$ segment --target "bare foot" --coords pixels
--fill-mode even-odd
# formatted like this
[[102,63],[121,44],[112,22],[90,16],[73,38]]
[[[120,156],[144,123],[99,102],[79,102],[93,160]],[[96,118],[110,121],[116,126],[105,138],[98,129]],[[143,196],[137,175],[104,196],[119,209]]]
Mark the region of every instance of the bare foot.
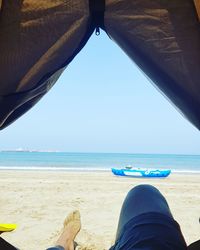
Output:
[[80,231],[81,227],[80,214],[78,210],[74,211],[68,215],[64,222],[64,226],[63,231],[56,243],[56,245],[58,245],[64,247],[65,250],[74,250],[74,240],[79,231]]

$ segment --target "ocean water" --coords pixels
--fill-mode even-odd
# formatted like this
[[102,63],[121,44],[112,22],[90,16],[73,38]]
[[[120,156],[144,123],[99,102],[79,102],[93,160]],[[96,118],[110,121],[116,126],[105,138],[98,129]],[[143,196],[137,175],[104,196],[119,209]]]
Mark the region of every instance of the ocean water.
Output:
[[200,155],[182,155],[160,154],[136,154],[114,153],[78,153],[56,152],[40,152],[8,151],[0,151],[0,169],[19,170],[48,170],[57,171],[61,170],[72,171],[110,171],[111,167],[118,168],[122,168],[128,165],[138,168],[163,169],[170,169],[174,172],[183,172],[200,173]]

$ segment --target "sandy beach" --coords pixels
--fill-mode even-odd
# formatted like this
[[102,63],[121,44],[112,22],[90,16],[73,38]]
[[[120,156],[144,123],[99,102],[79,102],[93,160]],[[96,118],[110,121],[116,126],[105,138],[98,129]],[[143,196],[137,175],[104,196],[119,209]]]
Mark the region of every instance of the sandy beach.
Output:
[[82,228],[77,238],[77,241],[82,249],[99,250],[108,249],[114,241],[118,218],[122,202],[127,192],[136,185],[146,183],[156,186],[166,197],[171,208],[173,215],[180,225],[187,243],[190,243],[200,238],[200,226],[199,222],[200,212],[200,175],[171,174],[167,179],[141,179],[117,177],[105,172],[89,172],[77,173],[73,172],[21,171],[1,171],[0,194],[0,223],[14,223],[18,224],[18,228],[14,232],[3,234],[3,237],[22,250],[42,250],[54,244],[62,228],[62,224],[67,214],[73,210],[77,209],[81,212]]

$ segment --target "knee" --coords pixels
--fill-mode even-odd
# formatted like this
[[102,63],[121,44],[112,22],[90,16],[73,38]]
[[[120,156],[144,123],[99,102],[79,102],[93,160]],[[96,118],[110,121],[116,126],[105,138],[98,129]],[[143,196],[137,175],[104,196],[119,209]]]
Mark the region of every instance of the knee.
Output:
[[128,192],[127,196],[130,197],[137,199],[146,199],[151,198],[152,202],[154,200],[161,200],[166,201],[165,197],[162,194],[157,188],[151,185],[147,184],[140,184],[142,185],[138,185],[133,188]]
[[138,185],[132,188],[129,192],[130,193],[137,193],[156,192],[154,191],[159,192],[159,190],[153,186],[148,184],[141,184],[139,185]]
[[146,198],[149,197],[155,197],[162,196],[162,195],[158,189],[151,185],[145,184],[140,184],[142,185],[138,185],[133,188],[128,192],[127,196],[130,197],[141,198],[139,199],[146,197]]

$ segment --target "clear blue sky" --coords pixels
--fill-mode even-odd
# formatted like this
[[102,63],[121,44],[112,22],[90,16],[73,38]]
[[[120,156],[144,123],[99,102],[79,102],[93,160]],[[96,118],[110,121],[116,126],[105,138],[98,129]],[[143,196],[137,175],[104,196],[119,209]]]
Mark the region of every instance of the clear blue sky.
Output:
[[140,153],[170,153],[193,154],[200,154],[200,132],[184,118],[180,114],[151,84],[134,64],[115,43],[108,38],[102,31],[100,36],[93,35],[90,39],[88,43],[69,66],[53,88],[50,91],[39,103],[27,113],[7,128],[0,132],[0,150],[22,148],[26,149],[47,150],[55,150],[75,152],[117,152]]

